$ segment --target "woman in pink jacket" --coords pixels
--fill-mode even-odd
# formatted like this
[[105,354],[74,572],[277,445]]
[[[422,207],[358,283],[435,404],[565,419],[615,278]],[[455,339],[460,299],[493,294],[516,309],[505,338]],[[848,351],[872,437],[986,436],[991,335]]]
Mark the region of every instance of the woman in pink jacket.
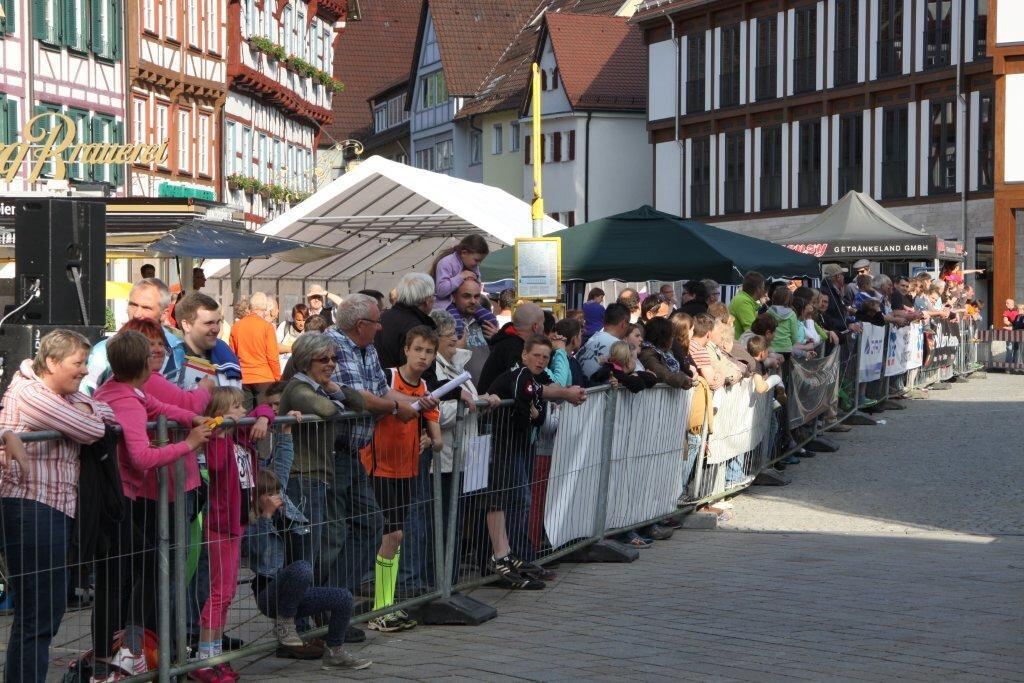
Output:
[[[194,451],[209,441],[211,430],[200,415],[173,403],[164,403],[146,391],[152,375],[150,339],[138,332],[126,329],[108,340],[107,352],[113,376],[95,392],[94,398],[109,404],[122,428],[122,437],[118,445],[118,461],[123,493],[128,501],[130,516],[112,533],[108,557],[98,563],[96,582],[96,611],[93,637],[96,659],[95,676],[106,671],[116,674],[118,669],[129,674],[144,673],[147,669],[143,651],[143,627],[156,631],[158,616],[154,597],[157,593],[156,553],[157,547],[157,507],[155,491],[147,491],[147,484],[155,480],[155,470],[186,457],[186,463],[195,460]],[[196,425],[183,441],[154,446],[145,425],[161,415],[182,425]],[[113,635],[122,625],[126,633],[121,647],[114,651]],[[128,624],[120,623],[120,615],[126,613]],[[129,600],[127,612],[122,607],[125,598]]]

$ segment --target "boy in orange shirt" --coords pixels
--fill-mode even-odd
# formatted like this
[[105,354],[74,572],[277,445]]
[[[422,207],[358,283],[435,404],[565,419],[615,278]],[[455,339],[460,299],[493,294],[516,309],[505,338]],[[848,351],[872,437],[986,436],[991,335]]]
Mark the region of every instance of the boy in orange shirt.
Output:
[[[385,518],[384,533],[376,560],[374,611],[393,605],[397,577],[403,526],[414,488],[414,479],[418,474],[421,453],[429,444],[436,453],[443,447],[439,410],[435,408],[421,413],[420,418],[404,422],[396,416],[386,416],[377,423],[372,442],[362,449],[360,454],[363,465],[370,477],[375,496]],[[391,388],[410,397],[426,396],[428,392],[422,375],[434,362],[439,342],[436,332],[425,326],[416,326],[406,333],[404,352],[406,363],[400,367],[391,369]],[[417,623],[403,610],[397,610],[370,620],[368,628],[382,632],[391,632],[413,628]]]

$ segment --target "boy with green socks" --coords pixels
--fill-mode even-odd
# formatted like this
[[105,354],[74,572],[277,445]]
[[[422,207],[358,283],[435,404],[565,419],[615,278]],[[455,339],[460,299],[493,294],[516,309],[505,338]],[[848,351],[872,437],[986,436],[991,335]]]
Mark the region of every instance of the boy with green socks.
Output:
[[[421,411],[419,418],[404,422],[395,415],[386,416],[376,424],[373,441],[361,450],[361,462],[370,476],[376,500],[385,518],[384,532],[376,560],[374,611],[393,606],[404,520],[414,491],[415,478],[418,474],[420,454],[429,444],[435,452],[443,448],[439,409]],[[417,326],[407,331],[404,348],[405,364],[389,370],[391,388],[409,397],[422,397],[428,393],[421,376],[434,363],[439,341],[435,331],[425,326]],[[396,610],[370,620],[368,628],[382,632],[393,632],[413,628],[416,624],[404,610]]]

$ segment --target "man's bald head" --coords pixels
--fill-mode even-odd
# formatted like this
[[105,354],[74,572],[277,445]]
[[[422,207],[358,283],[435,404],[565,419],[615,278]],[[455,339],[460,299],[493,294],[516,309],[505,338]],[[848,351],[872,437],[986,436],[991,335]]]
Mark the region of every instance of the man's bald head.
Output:
[[544,316],[543,310],[537,305],[533,303],[523,303],[515,309],[512,318],[512,323],[521,338],[525,339],[535,334],[540,334],[543,332]]
[[466,279],[460,285],[453,296],[453,301],[458,311],[465,317],[470,317],[480,306],[480,301],[482,293],[482,288],[479,282],[474,279]]

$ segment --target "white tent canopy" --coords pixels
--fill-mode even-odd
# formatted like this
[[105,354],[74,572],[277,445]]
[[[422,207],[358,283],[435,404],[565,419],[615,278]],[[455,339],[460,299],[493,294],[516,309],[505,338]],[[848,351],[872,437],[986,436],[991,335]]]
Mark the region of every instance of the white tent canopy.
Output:
[[[342,250],[340,254],[302,265],[275,258],[254,259],[242,268],[242,281],[252,281],[252,289],[304,291],[307,285],[320,284],[337,293],[372,288],[388,291],[403,272],[428,270],[436,254],[471,233],[481,234],[496,249],[513,243],[515,238],[532,235],[530,205],[500,189],[419,169],[373,156],[259,229],[260,233]],[[212,260],[203,265],[209,278],[228,279],[229,260]],[[544,234],[566,227],[546,216]]]

